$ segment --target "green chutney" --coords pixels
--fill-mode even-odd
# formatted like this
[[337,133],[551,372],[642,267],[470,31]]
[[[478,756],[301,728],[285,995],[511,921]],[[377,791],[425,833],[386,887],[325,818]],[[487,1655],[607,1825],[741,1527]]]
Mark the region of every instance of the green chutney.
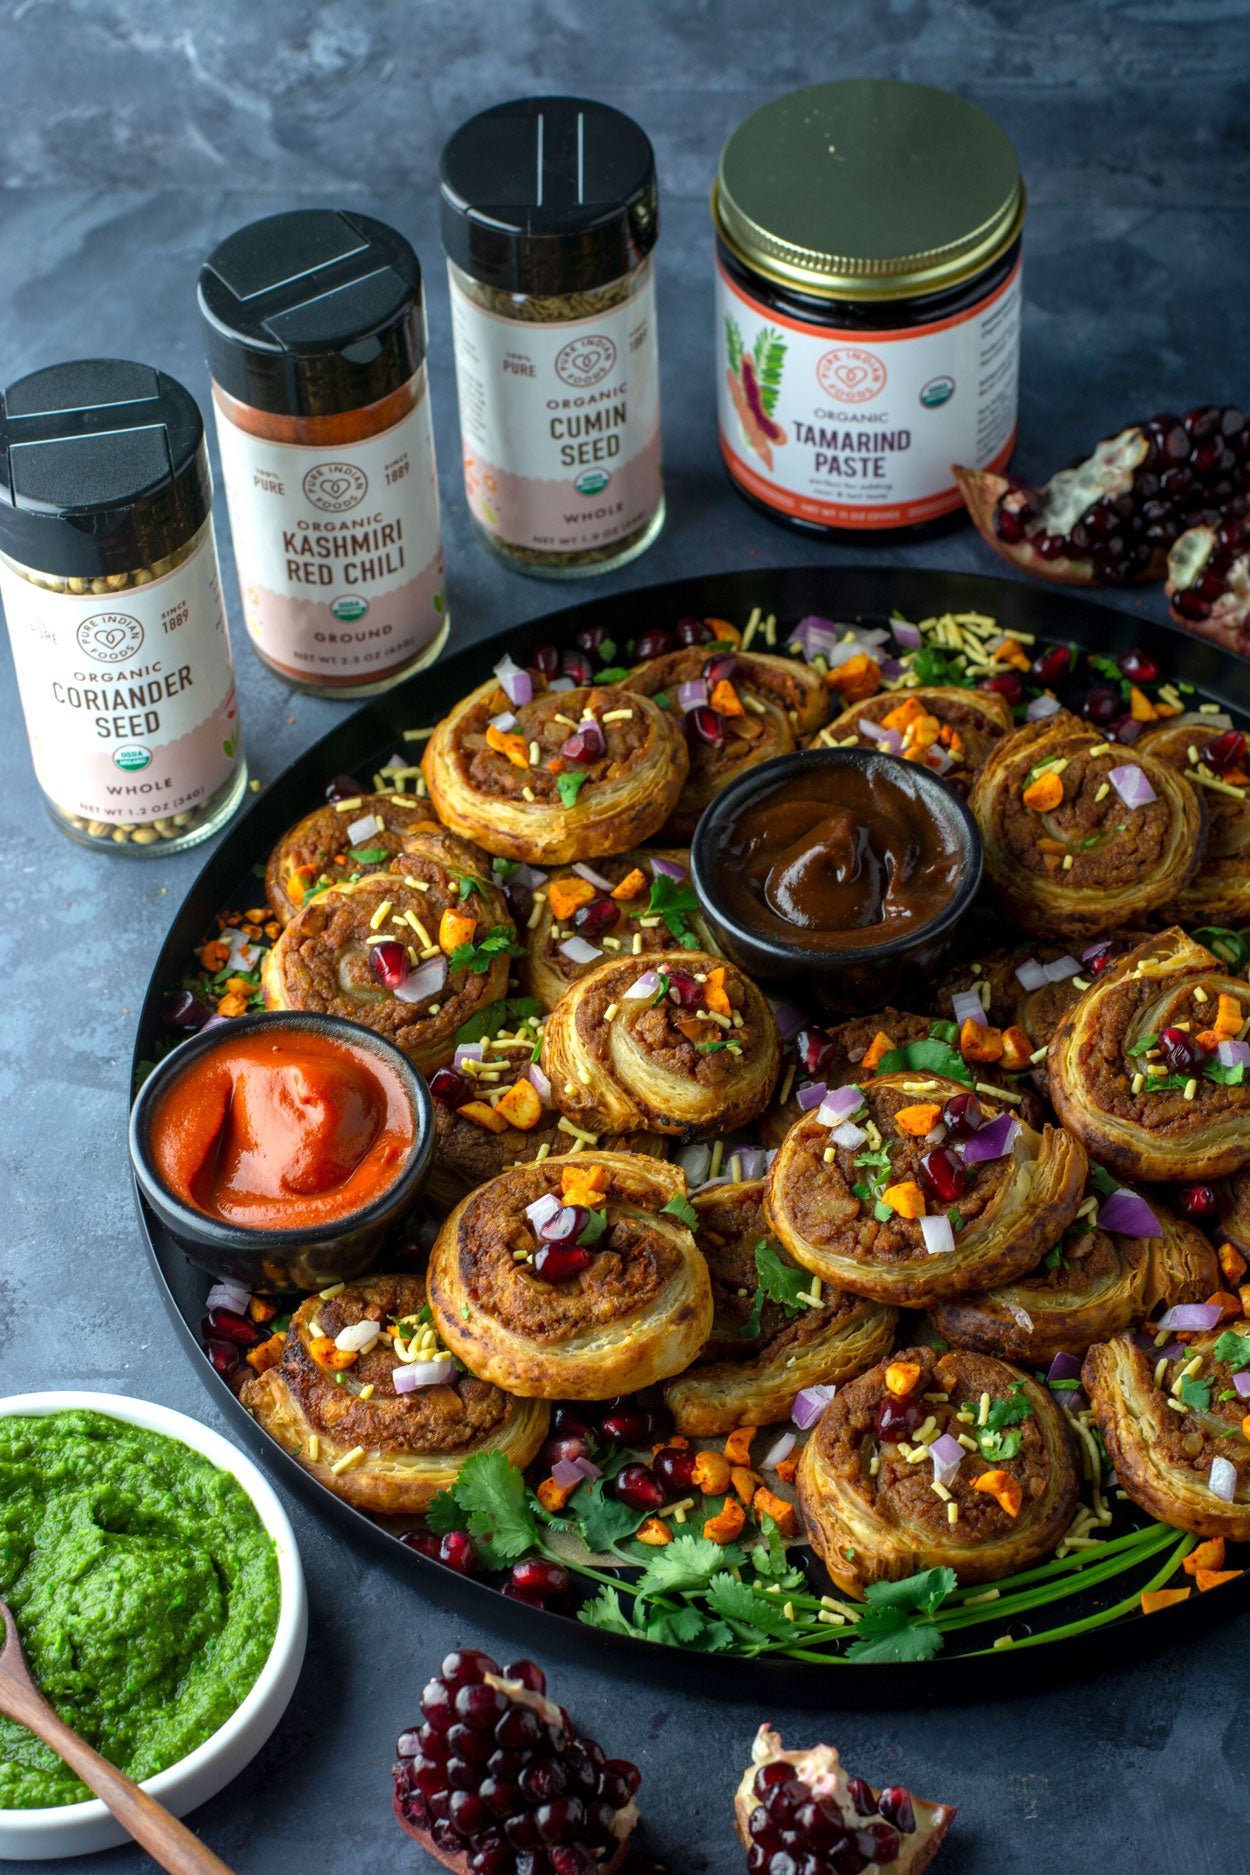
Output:
[[[265,1663],[276,1633],[281,1589],[274,1544],[239,1481],[178,1440],[89,1411],[71,1410],[40,1417],[0,1417],[0,1596],[10,1604],[34,1679],[59,1715],[110,1761],[137,1781],[178,1762],[213,1734],[241,1704]],[[16,1722],[0,1717],[0,1808],[31,1809],[85,1801],[91,1794],[51,1751]]]

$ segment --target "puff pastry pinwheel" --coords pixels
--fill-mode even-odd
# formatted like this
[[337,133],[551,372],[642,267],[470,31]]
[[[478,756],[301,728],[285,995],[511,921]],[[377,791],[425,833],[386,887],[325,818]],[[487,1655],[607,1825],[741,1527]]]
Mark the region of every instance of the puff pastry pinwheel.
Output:
[[510,955],[519,948],[508,908],[479,850],[433,825],[410,838],[402,858],[403,872],[378,873],[328,890],[308,902],[287,925],[265,959],[262,977],[267,1008],[324,1012],[360,1022],[391,1039],[426,1073],[451,1060],[457,1028],[506,994]]
[[870,1065],[864,1072],[876,1072],[876,1064],[894,1049],[928,1038],[934,1025],[932,1018],[900,1011],[888,1006],[878,1014],[856,1017],[826,1028],[810,1022],[784,1043],[777,1096],[758,1123],[761,1138],[770,1146],[778,1145],[792,1124],[819,1101],[817,1096],[825,1086],[840,1086],[856,1077],[866,1059]]
[[1216,1183],[1215,1189],[1218,1221],[1212,1228],[1244,1255],[1250,1258],[1250,1170],[1244,1170]]
[[567,989],[605,959],[622,954],[645,955],[686,946],[716,953],[718,948],[689,878],[689,854],[682,849],[635,851],[552,872],[534,894],[534,909],[524,936],[527,954],[520,971],[525,989],[553,1010]]
[[[950,1566],[961,1584],[988,1582],[1020,1570],[1052,1551],[1070,1523],[1078,1497],[1078,1471],[1070,1431],[1049,1390],[1026,1374],[980,1353],[917,1346],[898,1353],[839,1389],[805,1445],[798,1471],[799,1505],[810,1542],[838,1586],[859,1599],[873,1582],[897,1580],[932,1566]],[[926,1455],[911,1462],[918,1446]]]
[[[543,1401],[517,1398],[459,1368],[420,1320],[426,1301],[424,1280],[413,1275],[379,1275],[349,1286],[330,1298],[310,1297],[294,1312],[279,1366],[246,1379],[239,1397],[265,1430],[310,1473],[358,1509],[388,1516],[421,1514],[437,1492],[452,1484],[465,1460],[476,1452],[502,1450],[518,1470],[533,1460],[547,1434],[550,1410]],[[426,1383],[404,1392],[406,1372]]]
[[844,710],[815,736],[813,747],[857,746],[878,748],[924,764],[941,774],[968,780],[1000,739],[1014,727],[1011,706],[995,692],[940,685],[918,687],[901,692],[882,692]]
[[271,852],[265,871],[265,893],[276,918],[284,925],[326,881],[337,882],[391,868],[407,836],[418,828],[435,825],[428,801],[397,794],[362,793],[352,798],[334,801],[306,815],[287,831]]
[[497,681],[474,689],[439,723],[428,741],[422,768],[439,820],[495,855],[542,866],[562,864],[627,851],[660,830],[679,798],[690,764],[678,716],[642,696],[628,697],[616,688],[589,686],[561,692],[542,691],[514,709]]
[[602,1399],[634,1391],[684,1370],[700,1351],[712,1327],[713,1305],[707,1266],[685,1221],[685,1179],[679,1168],[630,1155],[590,1151],[512,1168],[465,1198],[442,1226],[431,1253],[427,1280],[434,1322],[444,1341],[473,1371],[518,1395],[548,1399]]
[[1203,1302],[1224,1283],[1214,1250],[1202,1232],[1126,1189],[1104,1198],[1090,1180],[1077,1217],[1035,1270],[999,1288],[933,1305],[928,1314],[939,1335],[952,1344],[986,1352],[1032,1367],[1048,1364],[1059,1353],[1083,1354],[1093,1342],[1109,1339],[1162,1304]]
[[792,752],[825,722],[830,696],[821,674],[794,659],[725,649],[710,652],[698,647],[670,652],[639,665],[621,682],[622,690],[667,700],[671,719],[682,728],[689,746],[689,774],[663,836],[676,844],[687,844],[704,807],[736,776],[765,759]]
[[543,1025],[541,1061],[555,1103],[577,1127],[593,1134],[640,1128],[692,1140],[725,1133],[752,1121],[769,1103],[779,1070],[780,1040],[772,1010],[759,988],[732,964],[698,951],[675,950],[644,958],[629,956],[600,965],[569,990]]
[[1040,722],[1021,726],[994,747],[974,782],[970,803],[982,834],[986,870],[992,892],[1006,916],[1034,935],[1089,940],[1122,925],[1143,921],[1158,908],[1172,901],[1198,870],[1204,838],[1205,812],[1197,790],[1160,759],[1103,739],[1070,713],[1062,710]]
[[[435,1151],[429,1186],[452,1202],[515,1164],[567,1153],[575,1142],[559,1111],[547,1108],[535,1125],[523,1129],[509,1123],[497,1131],[442,1101],[436,1089],[434,1103]],[[640,1132],[606,1135],[594,1142],[605,1151],[634,1153],[657,1158],[665,1157],[668,1143],[662,1135]]]
[[1223,1176],[1250,1162],[1250,1087],[1239,1043],[1250,1019],[1250,988],[1244,979],[1226,974],[1213,954],[1175,927],[1143,943],[1107,969],[1064,1016],[1048,1048],[1048,1089],[1060,1120],[1083,1141],[1091,1156],[1124,1178],[1179,1181]]
[[798,1266],[770,1239],[763,1215],[763,1181],[749,1180],[708,1188],[691,1201],[698,1218],[697,1241],[709,1268],[715,1310],[712,1333],[697,1364],[664,1387],[664,1398],[680,1434],[693,1437],[723,1434],[745,1425],[771,1425],[789,1419],[798,1393],[811,1384],[840,1384],[885,1356],[892,1343],[897,1311],[859,1297],[828,1290]]
[[1240,925],[1250,922],[1250,764],[1244,734],[1194,712],[1148,730],[1133,747],[1172,766],[1200,792],[1208,813],[1208,829],[1201,865],[1192,879],[1161,909],[1160,918],[1189,927],[1210,925]]
[[1084,1149],[1069,1132],[1047,1125],[1039,1132],[954,1079],[889,1073],[828,1094],[824,1103],[790,1128],[768,1172],[765,1205],[770,1227],[795,1260],[833,1286],[904,1307],[924,1307],[932,1302],[1005,1283],[1033,1268],[1072,1221],[1081,1202],[1087,1165]]
[[1166,1359],[1157,1383],[1158,1350],[1138,1348],[1129,1335],[1094,1345],[1086,1356],[1081,1376],[1120,1484],[1131,1500],[1160,1521],[1201,1536],[1250,1542],[1250,1447],[1244,1431],[1246,1401],[1235,1387],[1236,1376],[1250,1369],[1250,1325],[1189,1334],[1175,1358]]

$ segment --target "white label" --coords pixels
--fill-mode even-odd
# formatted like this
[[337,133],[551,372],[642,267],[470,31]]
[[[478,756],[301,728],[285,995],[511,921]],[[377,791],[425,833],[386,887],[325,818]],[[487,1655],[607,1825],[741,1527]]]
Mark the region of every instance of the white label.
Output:
[[469,299],[451,269],[451,297],[466,491],[471,511],[480,524],[504,544],[560,553],[575,553],[609,545],[641,531],[655,514],[662,497],[658,366],[653,278],[648,261],[643,280],[628,301],[585,319],[548,323],[500,318]]
[[798,519],[847,528],[893,528],[938,517],[961,506],[950,465],[1001,469],[1009,458],[1015,439],[1019,350],[1020,262],[1007,280],[978,304],[935,325],[898,331],[844,330],[785,318],[749,296],[717,266],[718,415],[722,451],[734,479],[768,505]]
[[116,825],[149,822],[191,809],[226,783],[239,759],[239,722],[216,548],[211,527],[190,559],[158,580],[111,594],[61,594],[38,587],[0,560],[0,583],[36,776],[45,793],[63,812]]
[[440,631],[446,606],[436,471],[429,402],[422,380],[415,406],[392,427],[364,441],[316,447],[266,440],[237,427],[214,390],[217,428],[245,621],[251,639],[268,662],[294,678],[345,684],[369,682],[411,662]]

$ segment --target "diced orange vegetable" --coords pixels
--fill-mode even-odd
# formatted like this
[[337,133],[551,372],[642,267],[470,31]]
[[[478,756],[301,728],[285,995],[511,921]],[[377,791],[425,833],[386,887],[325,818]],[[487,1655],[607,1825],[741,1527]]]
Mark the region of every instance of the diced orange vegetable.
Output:
[[220,939],[210,941],[203,946],[200,953],[200,962],[204,969],[210,972],[215,972],[223,968],[230,958],[230,947]]
[[1026,807],[1038,812],[1046,812],[1058,806],[1064,798],[1064,790],[1062,776],[1049,769],[1026,787],[1023,792],[1023,800]]
[[1022,1488],[1019,1481],[1003,1470],[994,1469],[984,1472],[973,1481],[973,1490],[991,1495],[1006,1513],[1013,1518],[1018,1515],[1022,1502]]
[[701,621],[715,632],[715,641],[736,644],[740,644],[742,639],[742,633],[736,626],[726,620],[708,615]]
[[915,1181],[908,1180],[886,1188],[882,1194],[882,1201],[897,1214],[908,1219],[916,1219],[925,1215],[925,1201],[923,1192]]
[[890,1393],[899,1397],[904,1397],[913,1393],[921,1381],[922,1369],[917,1362],[891,1361],[887,1367],[885,1377],[885,1384]]
[[482,1128],[497,1133],[501,1133],[508,1128],[509,1121],[502,1116],[487,1101],[474,1099],[459,1107],[457,1111],[460,1115]]
[[612,891],[611,896],[614,900],[629,900],[642,894],[647,888],[647,880],[645,874],[635,866]]
[[1201,1593],[1238,1578],[1245,1572],[1241,1569],[1223,1570],[1212,1570],[1202,1569],[1195,1572],[1196,1586]]
[[339,1349],[332,1337],[324,1336],[310,1337],[308,1345],[310,1355],[316,1364],[328,1371],[343,1371],[355,1364],[358,1357],[356,1351]]
[[520,736],[502,731],[492,725],[488,725],[485,738],[489,747],[502,754],[514,765],[526,769],[530,767],[527,742]]
[[733,1466],[731,1473],[731,1481],[734,1491],[743,1503],[749,1507],[757,1491],[763,1484],[762,1476],[746,1466]]
[[966,1061],[979,1062],[995,1062],[1001,1059],[1003,1054],[1003,1035],[999,1029],[990,1025],[979,1023],[970,1017],[962,1023],[959,1040],[959,1051]]
[[248,1351],[245,1358],[257,1373],[263,1373],[278,1365],[281,1359],[285,1345],[285,1334],[275,1333],[264,1342]]
[[237,992],[250,997],[254,987],[246,978],[235,975],[226,979],[225,988],[229,992]]
[[992,653],[994,660],[1006,663],[1021,671],[1027,672],[1030,668],[1030,660],[1020,644],[1013,638],[1008,637]]
[[449,907],[443,912],[440,920],[438,938],[440,948],[448,957],[460,944],[471,942],[477,927],[477,919],[470,914]]
[[777,1477],[783,1482],[792,1483],[797,1475],[799,1460],[797,1453],[779,1461],[774,1468]]
[[1207,1306],[1219,1306],[1223,1313],[1221,1319],[1238,1318],[1242,1312],[1242,1305],[1239,1297],[1224,1291],[1216,1291],[1207,1298]]
[[786,1537],[798,1536],[799,1530],[798,1517],[794,1506],[771,1491],[762,1484],[754,1494],[753,1505],[757,1517],[768,1517],[776,1524],[781,1534]]
[[1215,1571],[1222,1569],[1224,1563],[1226,1546],[1224,1537],[1214,1537],[1201,1543],[1182,1561],[1182,1569],[1192,1576],[1200,1569]]
[[1239,1287],[1238,1293],[1242,1306],[1242,1312],[1244,1316],[1250,1316],[1250,1285],[1243,1285]]
[[1130,714],[1133,720],[1143,722],[1156,721],[1161,713],[1149,697],[1137,686],[1130,686]]
[[881,720],[881,727],[903,732],[920,716],[926,713],[923,704],[915,696],[908,696],[900,703],[894,706]]
[[941,730],[941,724],[938,718],[926,712],[922,712],[903,733],[903,754],[908,755],[927,749],[939,741]]
[[1218,999],[1217,1014],[1213,1025],[1224,1038],[1232,1038],[1239,1034],[1244,1019],[1241,1005],[1236,997],[1221,992]]
[[745,714],[745,710],[731,681],[726,678],[715,683],[709,695],[709,703],[719,714],[727,716],[741,716]]
[[874,1072],[881,1060],[895,1048],[893,1041],[884,1031],[877,1031],[862,1059],[861,1066],[868,1072]]
[[755,1426],[743,1426],[732,1431],[724,1443],[724,1453],[731,1465],[749,1465],[751,1445],[757,1430]]
[[846,703],[862,701],[876,693],[880,685],[880,667],[876,660],[862,652],[853,656],[826,674],[826,682],[829,688],[838,692]]
[[742,1505],[732,1498],[727,1500],[721,1511],[716,1516],[706,1519],[702,1533],[704,1538],[722,1545],[732,1542],[741,1534],[746,1522],[746,1513]]
[[672,1531],[667,1522],[657,1516],[649,1516],[635,1533],[635,1539],[645,1545],[658,1547],[667,1545],[673,1540]]
[[1247,1415],[1242,1419],[1241,1430],[1243,1438],[1250,1440],[1250,1415]]
[[227,1018],[241,1016],[246,1013],[252,992],[250,986],[245,993],[236,991],[225,994],[217,1002],[216,1013]]
[[966,754],[965,744],[957,729],[952,725],[943,723],[940,731],[939,742],[944,746],[957,761]]
[[561,1169],[561,1196],[566,1205],[583,1205],[592,1209],[599,1207],[607,1192],[610,1181],[609,1168],[601,1164],[580,1165],[568,1164]]
[[570,919],[579,908],[594,899],[597,890],[590,882],[577,875],[550,880],[548,887],[548,901],[553,917],[560,921]]
[[1002,1046],[1001,1063],[1004,1068],[1014,1072],[1023,1070],[1030,1064],[1033,1050],[1028,1034],[1020,1026],[1012,1025],[1002,1031]]
[[941,1114],[941,1105],[920,1103],[897,1109],[893,1117],[895,1125],[909,1135],[922,1138],[936,1126]]
[[1214,1052],[1221,1041],[1225,1039],[1218,1030],[1211,1028],[1198,1031],[1195,1038],[1199,1046],[1208,1052]]
[[536,1495],[541,1506],[550,1513],[556,1514],[563,1510],[579,1485],[575,1484],[563,1488],[557,1484],[553,1477],[548,1477],[541,1482],[537,1488]]
[[693,1470],[693,1482],[698,1489],[708,1495],[718,1495],[728,1490],[731,1483],[731,1467],[728,1459],[721,1454],[709,1451],[699,1452]]
[[250,1319],[259,1324],[267,1323],[277,1315],[278,1311],[277,1304],[265,1297],[259,1296],[251,1296],[248,1305],[248,1315]]
[[653,1457],[661,1451],[667,1449],[688,1450],[690,1443],[689,1439],[682,1435],[674,1434],[666,1439],[656,1442],[652,1448]]
[[318,869],[315,864],[308,863],[300,866],[295,869],[285,883],[286,895],[295,906],[302,906],[308,889],[316,878]]
[[504,1116],[511,1125],[522,1130],[529,1130],[539,1123],[543,1115],[543,1104],[538,1092],[529,1080],[519,1080],[510,1087],[494,1108],[495,1114]]
[[1188,1598],[1192,1590],[1188,1588],[1143,1591],[1141,1595],[1141,1606],[1143,1614],[1149,1614],[1182,1602]]
[[271,943],[276,941],[281,933],[281,927],[278,921],[270,919],[264,926],[264,935]]
[[726,1017],[732,1015],[732,1006],[725,988],[725,966],[718,966],[707,974],[707,979],[703,989],[707,1008]]

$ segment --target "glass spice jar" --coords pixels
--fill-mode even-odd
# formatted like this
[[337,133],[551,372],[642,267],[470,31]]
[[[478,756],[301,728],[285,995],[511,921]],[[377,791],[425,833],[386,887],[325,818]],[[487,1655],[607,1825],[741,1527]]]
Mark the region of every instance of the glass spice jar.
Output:
[[382,692],[435,660],[449,632],[434,446],[425,360],[427,344],[420,263],[410,244],[392,228],[366,215],[317,209],[281,213],[241,228],[215,248],[200,273],[199,298],[246,629],[259,659],[299,689],[313,695],[361,697]]
[[717,366],[719,437],[726,469],[738,492],[773,519],[806,533],[906,538],[938,531],[963,509],[951,464],[1001,470],[1015,442],[1021,290],[1020,238],[1026,203],[1015,150],[1001,126],[976,106],[943,90],[891,80],[850,80],[805,88],[771,101],[746,118],[725,144],[711,202],[717,238]]
[[656,314],[651,256],[658,234],[658,197],[653,149],[639,125],[612,108],[572,97],[522,99],[487,110],[462,125],[445,146],[441,158],[442,236],[448,258],[466,493],[476,531],[489,550],[522,572],[548,578],[573,578],[607,571],[641,554],[657,536],[664,522]]
[[55,824],[85,846],[137,854],[178,851],[210,836],[235,812],[246,786],[232,663],[211,514],[211,479],[200,409],[176,380],[144,364],[108,359],[66,363],[28,375],[0,394],[0,585],[36,777]]

